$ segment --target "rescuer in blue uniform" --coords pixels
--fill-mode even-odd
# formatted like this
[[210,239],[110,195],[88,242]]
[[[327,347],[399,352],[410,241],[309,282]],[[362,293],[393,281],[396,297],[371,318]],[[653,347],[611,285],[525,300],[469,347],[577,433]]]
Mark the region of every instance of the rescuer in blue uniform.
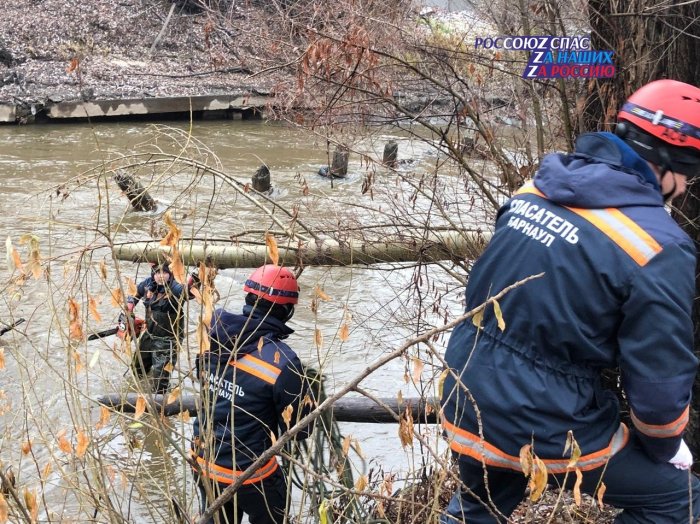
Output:
[[[200,491],[203,512],[208,505],[207,490],[211,497],[216,497],[273,444],[273,440],[311,411],[312,404],[310,389],[299,358],[284,341],[294,331],[285,324],[292,318],[299,294],[298,282],[289,270],[275,265],[266,265],[257,269],[245,283],[246,301],[242,314],[235,314],[219,309],[214,313],[210,335],[211,348],[197,358],[197,374],[201,384],[202,414],[194,423],[193,450],[200,470],[195,472]],[[245,481],[234,497],[224,504],[219,513],[221,522],[240,522],[244,512],[252,524],[275,524],[285,522],[287,493],[286,480],[275,456]],[[312,428],[307,428],[296,436],[302,439],[307,437]]]
[[[582,491],[595,494],[601,481],[605,484],[604,502],[623,509],[614,522],[659,524],[688,522],[700,514],[700,482],[688,470],[694,461],[682,435],[688,421],[691,392],[698,362],[694,354],[691,312],[695,289],[696,252],[693,243],[666,211],[663,204],[684,192],[687,179],[700,173],[700,88],[667,79],[647,84],[630,97],[619,113],[616,133],[593,133],[579,136],[573,155],[553,154],[544,157],[537,175],[499,210],[493,238],[471,272],[466,292],[467,310],[477,307],[507,287],[532,275],[544,274],[508,292],[499,302],[505,327],[501,329],[492,304],[487,306],[479,327],[469,318],[454,329],[445,356],[450,369],[443,387],[443,430],[458,461],[463,486],[454,496],[440,521],[475,524],[505,522],[524,496],[527,484],[519,458],[521,448],[531,443],[534,454],[545,461],[550,483],[561,485],[571,454],[563,455],[570,430],[582,451],[576,465],[583,473]],[[601,370],[618,367],[634,428],[621,424],[617,397],[601,386]],[[567,486],[571,488],[576,477],[571,469]]]

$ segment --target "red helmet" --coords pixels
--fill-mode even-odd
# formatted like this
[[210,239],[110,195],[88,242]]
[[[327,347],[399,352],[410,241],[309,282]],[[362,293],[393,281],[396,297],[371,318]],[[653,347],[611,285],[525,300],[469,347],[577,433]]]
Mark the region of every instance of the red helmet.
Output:
[[298,304],[299,288],[296,278],[288,269],[273,264],[269,264],[260,267],[254,271],[245,283],[243,290],[254,294],[275,304]]
[[661,164],[665,159],[659,157],[656,151],[659,147],[667,146],[667,152],[662,152],[661,156],[667,156],[670,160],[672,170],[688,175],[695,175],[700,167],[700,88],[681,82],[667,79],[655,81],[645,85],[631,95],[618,114],[618,121],[632,123],[631,136],[627,134],[624,126],[619,134],[644,158],[655,164]]

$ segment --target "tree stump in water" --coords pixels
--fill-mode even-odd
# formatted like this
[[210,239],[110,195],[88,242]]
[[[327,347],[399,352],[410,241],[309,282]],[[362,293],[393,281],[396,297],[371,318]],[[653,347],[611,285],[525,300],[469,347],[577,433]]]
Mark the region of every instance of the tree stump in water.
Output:
[[114,180],[120,188],[126,195],[129,199],[133,208],[138,211],[155,211],[157,208],[157,203],[140,183],[132,176],[123,172],[117,172],[114,176]]
[[334,152],[333,159],[330,171],[331,176],[342,178],[347,176],[348,165],[349,159],[349,151],[346,147],[342,146],[337,146]]
[[396,167],[397,163],[398,153],[398,145],[396,141],[392,140],[385,144],[383,155],[383,164],[388,167],[392,168]]
[[271,189],[271,182],[270,171],[266,165],[261,165],[258,169],[252,178],[252,182],[253,188],[257,191],[263,193],[268,193]]

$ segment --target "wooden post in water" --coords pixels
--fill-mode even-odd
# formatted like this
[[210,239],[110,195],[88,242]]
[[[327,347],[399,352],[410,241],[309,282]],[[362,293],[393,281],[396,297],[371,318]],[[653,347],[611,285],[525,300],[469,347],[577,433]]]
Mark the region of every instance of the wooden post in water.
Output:
[[[414,422],[437,423],[437,414],[439,407],[437,399],[432,398],[426,399],[421,398],[405,399],[399,404],[396,398],[383,398],[379,400],[391,409],[393,413],[388,412],[385,408],[364,397],[344,397],[335,402],[330,409],[335,419],[340,422],[377,423],[397,423],[394,413],[401,416],[409,405]],[[166,416],[173,416],[185,411],[193,416],[197,416],[199,401],[195,395],[184,394],[168,404],[167,400],[168,395],[158,394],[143,394],[149,411]],[[136,392],[124,395],[116,393],[102,396],[97,400],[101,404],[125,412],[134,412],[139,396]]]
[[347,147],[343,146],[337,146],[334,152],[333,159],[330,172],[331,176],[342,178],[347,176],[348,165],[349,159],[349,151]]
[[391,140],[385,144],[383,155],[383,164],[388,167],[392,168],[396,167],[397,163],[398,153],[398,144],[395,140]]
[[140,183],[132,176],[124,172],[120,171],[114,175],[114,179],[117,184],[129,199],[134,209],[138,211],[155,211],[157,208],[157,203]]
[[261,193],[268,193],[271,189],[271,182],[270,171],[266,165],[261,165],[252,177],[252,181],[253,189]]

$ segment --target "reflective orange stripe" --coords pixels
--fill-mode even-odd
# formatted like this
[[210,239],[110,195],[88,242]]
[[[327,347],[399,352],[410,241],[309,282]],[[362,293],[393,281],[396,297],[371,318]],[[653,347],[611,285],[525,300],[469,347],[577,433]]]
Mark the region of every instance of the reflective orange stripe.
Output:
[[[522,468],[519,457],[509,455],[479,437],[444,420],[442,424],[447,436],[451,449],[457,453],[471,457],[490,466],[506,468],[522,472]],[[629,431],[625,425],[621,424],[607,447],[596,452],[581,456],[575,465],[584,472],[603,466],[611,456],[618,452],[627,444],[629,437]],[[560,459],[543,459],[549,473],[565,473],[570,459]]]
[[689,420],[689,407],[686,407],[680,416],[675,420],[669,423],[661,425],[646,424],[639,420],[632,411],[630,413],[633,424],[639,431],[648,436],[659,438],[666,438],[678,436],[683,432]]
[[[597,209],[586,209],[561,206],[582,217],[596,227],[628,254],[638,265],[644,266],[656,255],[662,251],[662,247],[641,227],[619,210],[615,208]],[[546,199],[545,195],[530,183],[529,182],[514,194],[533,194]]]
[[230,362],[230,365],[257,377],[266,382],[274,385],[281,372],[281,370],[270,364],[260,359],[249,354],[248,354],[238,359]]
[[[239,476],[243,474],[243,471],[229,469],[207,461],[201,457],[197,457],[197,462],[200,466],[202,475],[223,484],[232,484]],[[243,482],[244,485],[256,483],[261,481],[273,474],[279,466],[275,456],[263,466],[259,469],[250,477]]]

